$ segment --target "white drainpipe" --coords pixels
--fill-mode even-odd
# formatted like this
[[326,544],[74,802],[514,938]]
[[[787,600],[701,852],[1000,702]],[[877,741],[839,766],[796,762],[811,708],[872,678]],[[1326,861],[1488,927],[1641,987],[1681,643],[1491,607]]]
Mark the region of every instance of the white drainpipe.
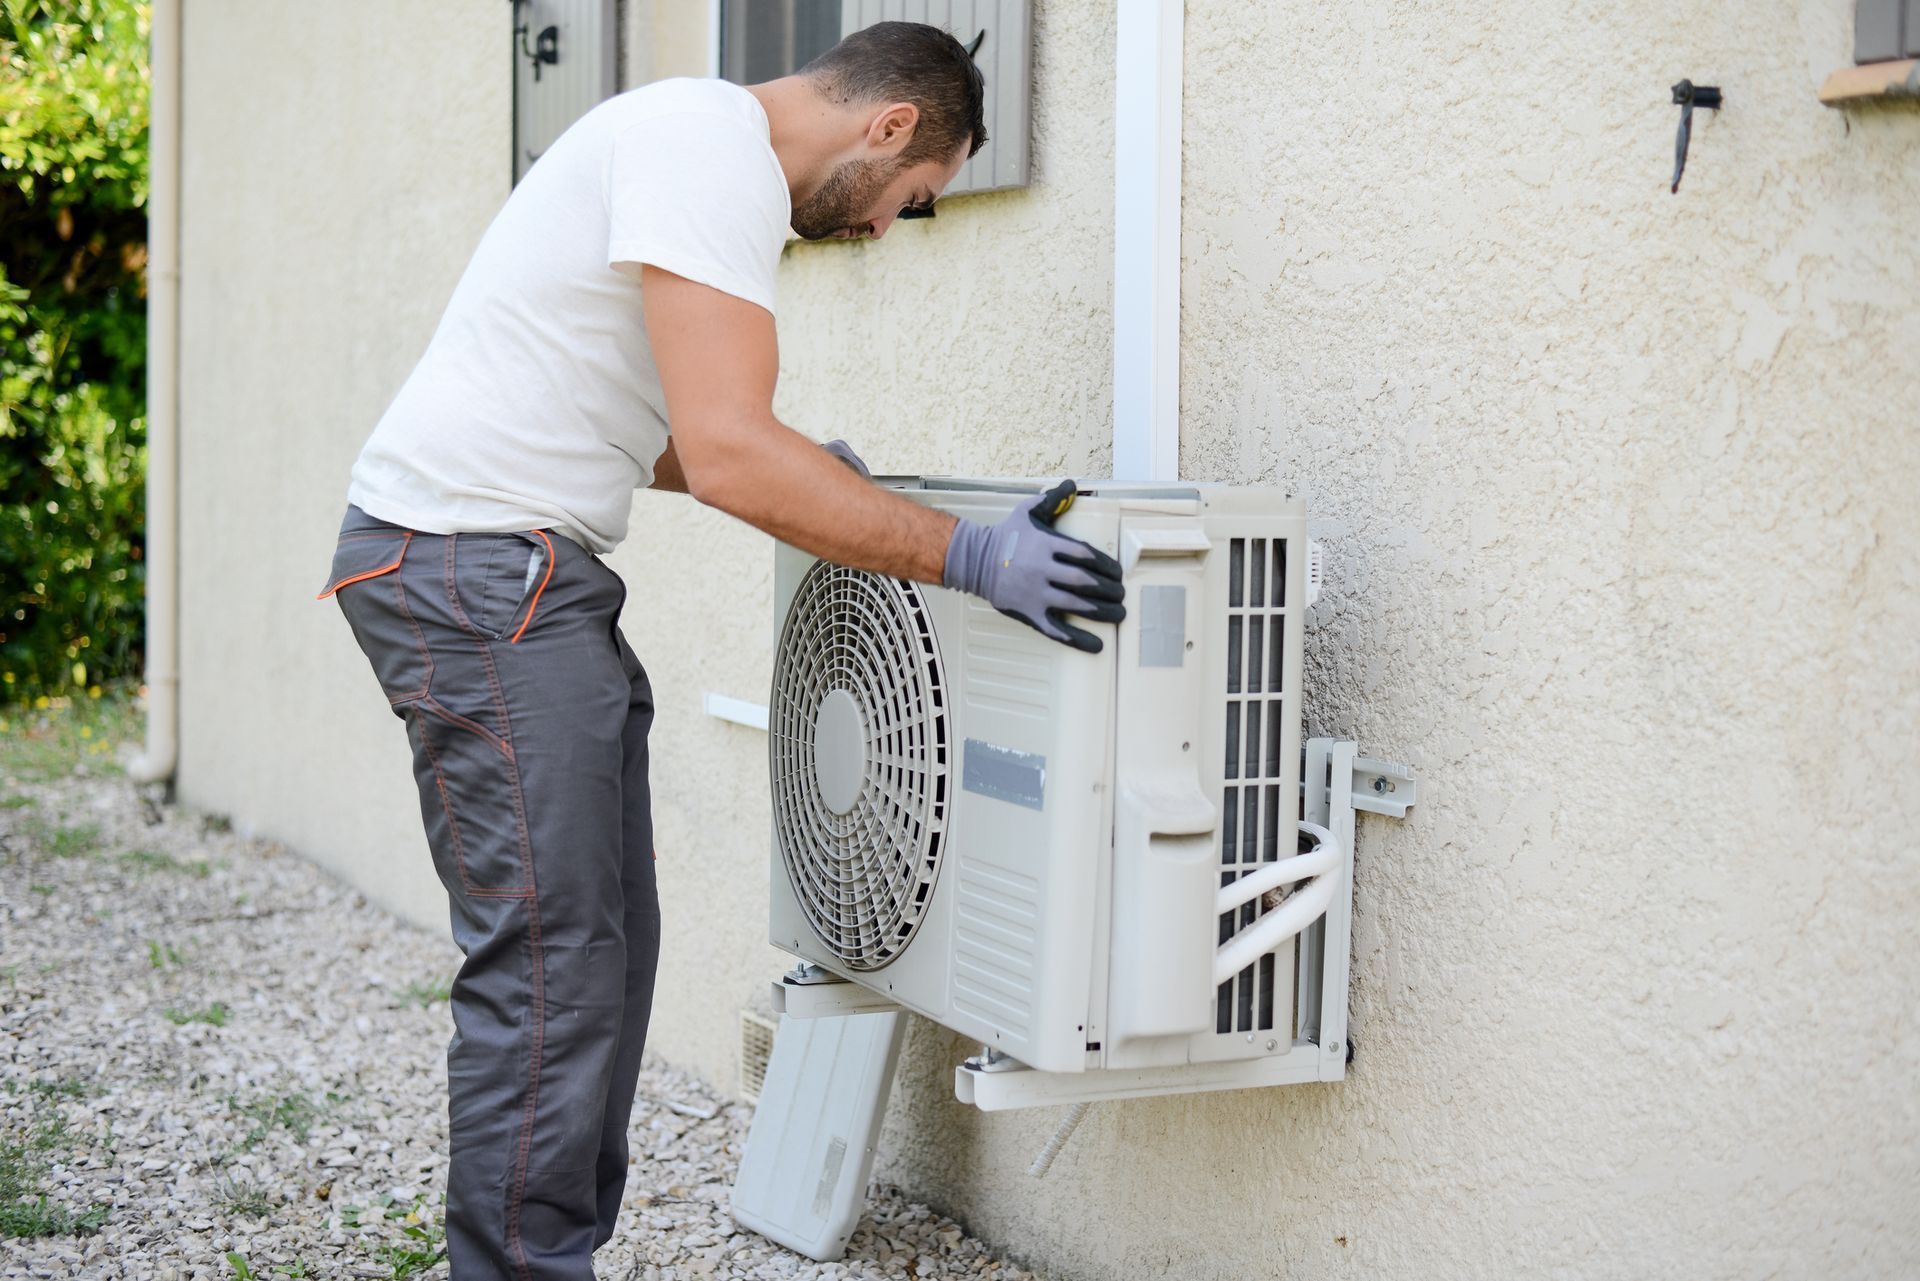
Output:
[[175,771],[178,745],[178,345],[181,71],[181,0],[153,0],[151,9],[149,179],[146,536],[146,679],[148,707],[146,751],[128,765],[128,773],[139,782],[168,781]]
[[1184,0],[1119,0],[1116,12],[1115,203],[1113,474],[1116,479],[1163,481],[1178,479],[1179,459],[1180,157]]

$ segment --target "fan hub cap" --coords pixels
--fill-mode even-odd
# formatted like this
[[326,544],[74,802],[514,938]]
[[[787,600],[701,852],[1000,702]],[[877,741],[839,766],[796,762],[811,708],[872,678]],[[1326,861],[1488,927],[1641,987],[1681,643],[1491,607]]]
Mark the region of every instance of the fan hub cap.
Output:
[[845,689],[835,689],[822,702],[815,718],[813,765],[822,801],[835,815],[845,815],[854,808],[867,772],[867,740],[864,719],[853,696]]

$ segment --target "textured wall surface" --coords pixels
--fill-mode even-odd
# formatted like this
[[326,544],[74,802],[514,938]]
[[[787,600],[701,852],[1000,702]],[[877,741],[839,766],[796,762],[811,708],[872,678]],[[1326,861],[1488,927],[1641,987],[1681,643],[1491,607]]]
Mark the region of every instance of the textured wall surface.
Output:
[[353,457],[421,353],[469,254],[510,187],[505,5],[443,0],[384,7],[377,22],[305,6],[197,0],[186,7],[184,39],[181,445],[182,797],[233,814],[236,823],[274,833],[428,927],[447,929],[445,896],[427,859],[403,726],[388,710],[334,602],[313,599],[324,586]]
[[[1851,49],[1846,0],[1741,4],[1242,5],[1188,0],[1184,129],[1183,475],[1290,484],[1310,497],[1331,580],[1310,630],[1309,727],[1418,766],[1429,796],[1408,823],[1362,822],[1352,992],[1357,1059],[1346,1083],[1099,1105],[1042,1182],[1023,1172],[1057,1116],[974,1113],[951,1100],[951,1066],[973,1047],[915,1019],[876,1169],[1056,1277],[1905,1276],[1920,1270],[1920,1030],[1913,1022],[1920,785],[1906,760],[1920,714],[1920,109],[1825,110],[1813,91]],[[394,7],[379,30],[231,0],[192,6],[187,43],[184,796],[286,839],[436,930],[446,909],[427,865],[403,741],[332,604],[315,603],[351,458],[421,349],[467,254],[505,193],[505,80],[496,12],[475,0]],[[879,471],[1098,474],[1110,464],[1112,24],[1104,5],[1036,4],[1033,189],[960,201],[871,245],[792,246],[781,277],[782,415],[815,437],[847,436]],[[770,671],[771,550],[763,536],[677,496],[642,494],[616,565],[631,587],[625,623],[659,696],[654,767],[666,936],[652,1044],[721,1083],[735,1073],[734,1009],[756,1003],[785,958],[764,944],[768,824],[763,735],[703,716],[704,690],[762,700]],[[629,27],[631,67],[704,72],[704,7],[652,2]],[[1669,196],[1676,80],[1721,85],[1728,109],[1698,118],[1687,180]]]

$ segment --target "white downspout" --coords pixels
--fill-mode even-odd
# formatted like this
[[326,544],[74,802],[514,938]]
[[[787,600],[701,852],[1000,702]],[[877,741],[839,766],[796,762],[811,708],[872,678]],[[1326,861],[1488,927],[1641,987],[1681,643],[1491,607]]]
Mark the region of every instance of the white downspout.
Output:
[[178,343],[181,78],[181,0],[153,0],[151,11],[147,294],[148,298],[146,544],[146,682],[148,701],[146,748],[128,767],[129,775],[139,782],[169,781],[176,767],[178,742]]
[[1161,481],[1177,480],[1179,464],[1180,155],[1184,0],[1118,0],[1116,18],[1114,357],[1114,410],[1113,472],[1115,479]]

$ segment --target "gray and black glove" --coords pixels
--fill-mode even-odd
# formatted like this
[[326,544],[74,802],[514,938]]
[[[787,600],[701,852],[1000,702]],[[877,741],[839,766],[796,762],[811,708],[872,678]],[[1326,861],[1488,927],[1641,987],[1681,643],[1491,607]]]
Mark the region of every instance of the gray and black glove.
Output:
[[944,559],[943,586],[981,596],[1002,613],[1022,621],[1052,639],[1093,654],[1102,650],[1101,639],[1064,621],[1065,615],[1079,615],[1098,622],[1117,622],[1125,617],[1120,564],[1112,557],[1082,541],[1055,532],[1052,522],[1072,505],[1077,492],[1071,478],[1047,492],[1021,503],[1003,521],[991,526],[962,518],[956,527]]
[[863,479],[871,480],[871,473],[862,460],[844,440],[838,439],[825,443],[822,447],[860,474]]

